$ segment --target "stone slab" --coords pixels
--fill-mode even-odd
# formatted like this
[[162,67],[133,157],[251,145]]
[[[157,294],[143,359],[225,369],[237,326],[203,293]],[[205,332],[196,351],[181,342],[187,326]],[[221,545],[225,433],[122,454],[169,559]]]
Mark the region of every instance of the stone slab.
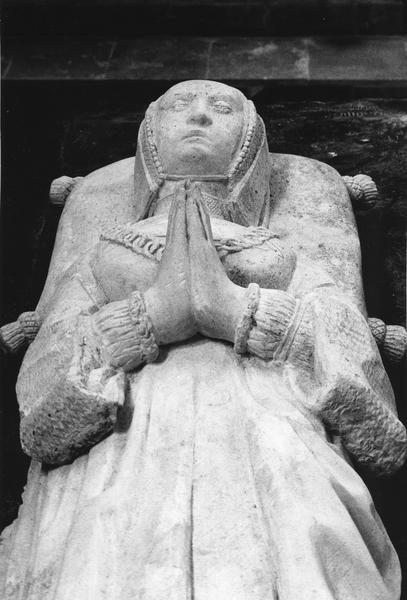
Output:
[[169,38],[160,39],[156,38],[150,39],[145,38],[130,40],[118,41],[115,45],[105,77],[108,79],[165,80],[205,79],[207,75],[207,62],[212,42],[210,38],[191,38],[187,37],[180,40]]
[[310,78],[314,82],[319,81],[340,83],[352,81],[356,83],[407,81],[407,44],[405,38],[391,37],[368,37],[358,36],[346,38],[310,39],[308,43]]
[[56,38],[20,38],[12,40],[4,45],[3,66],[2,72],[5,79],[14,78],[28,80],[39,79],[70,80],[86,78],[93,79],[99,79],[104,78],[111,54],[115,44],[114,40],[102,39],[86,39],[79,37],[67,37],[62,39]]
[[173,82],[191,78],[221,79],[227,81],[241,81],[249,85],[261,81],[263,85],[273,86],[281,83],[318,85],[322,83],[339,86],[392,85],[404,87],[407,83],[407,39],[400,36],[361,36],[318,38],[236,37],[163,37],[130,39],[66,37],[35,39],[11,38],[4,45],[3,79],[10,81],[61,81],[65,80],[80,81],[102,80],[107,81],[162,82]]
[[307,40],[301,38],[295,39],[271,38],[225,38],[214,41],[208,63],[208,75],[209,79],[230,80],[245,80],[249,79],[270,80],[284,80],[307,81],[309,77]]

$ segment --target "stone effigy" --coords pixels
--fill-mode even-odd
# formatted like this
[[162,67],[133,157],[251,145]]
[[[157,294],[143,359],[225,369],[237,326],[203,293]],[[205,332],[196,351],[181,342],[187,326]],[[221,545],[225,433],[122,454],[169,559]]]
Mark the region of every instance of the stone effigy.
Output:
[[106,167],[78,181],[68,197],[59,228],[47,282],[35,314],[41,326],[24,359],[17,384],[23,448],[33,459],[18,519],[3,533],[1,597],[25,600],[109,599],[296,600],[396,600],[400,593],[399,563],[367,490],[353,465],[389,475],[405,462],[407,433],[397,418],[392,390],[367,322],[362,289],[359,243],[346,182],[329,166],[297,156],[269,154],[264,126],[252,103],[237,90],[216,82],[193,81],[176,85],[148,108],[140,129],[136,157]]

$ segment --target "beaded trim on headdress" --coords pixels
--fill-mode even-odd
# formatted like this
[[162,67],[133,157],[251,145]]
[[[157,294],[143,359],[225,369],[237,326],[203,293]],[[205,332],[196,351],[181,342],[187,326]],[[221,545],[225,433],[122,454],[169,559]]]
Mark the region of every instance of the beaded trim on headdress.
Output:
[[158,155],[158,152],[154,137],[153,131],[151,126],[152,116],[148,109],[146,113],[145,118],[141,125],[141,138],[142,148],[147,165],[150,174],[154,173],[156,186],[160,187],[166,178]]
[[[238,155],[233,163],[232,162],[231,168],[228,174],[229,182],[247,167],[247,165],[251,163],[258,150],[259,144],[259,132],[261,135],[261,130],[259,131],[257,120],[257,113],[252,101],[247,100],[248,112],[247,119],[248,121],[245,138]],[[252,140],[256,143],[252,144]],[[255,135],[255,141],[253,138]]]
[[151,125],[152,121],[152,114],[147,110],[145,117],[145,130],[146,138],[148,149],[151,155],[152,161],[157,172],[159,179],[164,179],[165,177],[164,173],[158,154],[156,143],[155,143],[153,130]]

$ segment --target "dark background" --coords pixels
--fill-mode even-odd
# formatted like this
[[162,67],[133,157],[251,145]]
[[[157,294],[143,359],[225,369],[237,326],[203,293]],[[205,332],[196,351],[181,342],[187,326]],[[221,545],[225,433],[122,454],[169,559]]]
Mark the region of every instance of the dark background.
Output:
[[[400,47],[406,28],[406,4],[402,1],[249,1],[192,1],[90,0],[83,2],[9,0],[3,6],[3,125],[1,233],[1,324],[14,320],[22,311],[34,309],[46,276],[60,211],[48,203],[49,182],[60,175],[82,176],[99,167],[134,154],[138,128],[147,104],[178,80],[207,76],[233,84],[253,99],[267,126],[270,151],[299,154],[327,162],[344,174],[366,173],[375,178],[381,197],[373,209],[356,213],[363,254],[363,274],[368,312],[390,324],[405,324],[405,236],[407,181],[407,68]],[[1,356],[1,456],[0,475],[1,527],[7,525],[16,517],[29,459],[21,452],[18,435],[18,411],[14,387],[23,354]],[[407,574],[407,467],[387,480],[375,480],[362,473]],[[405,363],[398,366],[386,365],[396,396],[401,418],[407,424]],[[270,65],[269,56],[259,50],[272,41],[278,44],[278,59]],[[291,57],[308,57],[308,71]],[[207,44],[215,50],[208,70]],[[247,62],[248,50],[255,48],[255,62]],[[310,35],[316,42],[306,45],[308,55],[300,53]]]

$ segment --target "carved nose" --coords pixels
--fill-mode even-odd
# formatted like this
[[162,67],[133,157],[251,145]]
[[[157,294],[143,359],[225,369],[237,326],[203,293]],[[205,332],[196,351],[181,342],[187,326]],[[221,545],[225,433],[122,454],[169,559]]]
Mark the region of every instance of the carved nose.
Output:
[[190,115],[188,122],[194,124],[201,126],[208,126],[212,124],[212,120],[211,118],[206,112],[200,111],[201,112],[196,112]]

